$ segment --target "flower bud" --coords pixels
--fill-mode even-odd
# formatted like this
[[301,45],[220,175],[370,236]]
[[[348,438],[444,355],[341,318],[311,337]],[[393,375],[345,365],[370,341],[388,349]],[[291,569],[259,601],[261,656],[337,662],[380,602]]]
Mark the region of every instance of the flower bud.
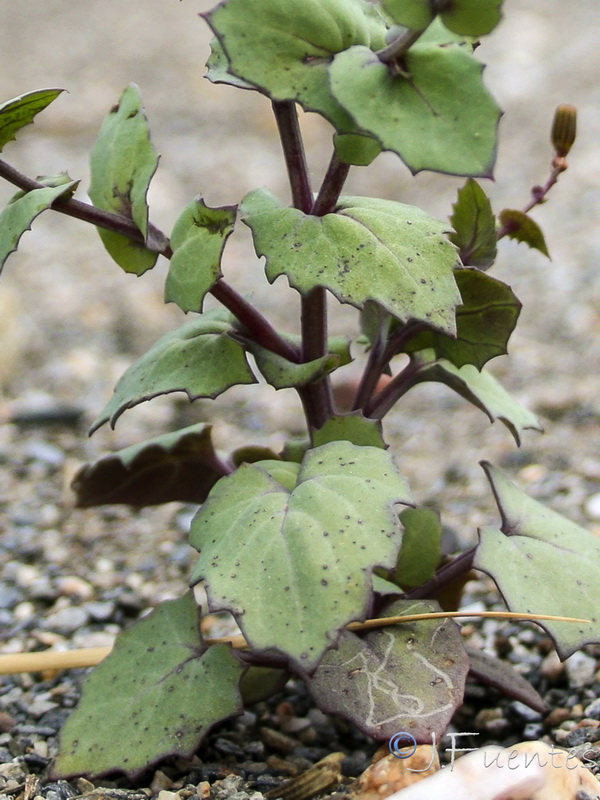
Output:
[[551,134],[551,141],[559,158],[565,157],[569,152],[576,138],[576,131],[577,111],[575,107],[571,105],[559,105],[556,110],[553,122]]

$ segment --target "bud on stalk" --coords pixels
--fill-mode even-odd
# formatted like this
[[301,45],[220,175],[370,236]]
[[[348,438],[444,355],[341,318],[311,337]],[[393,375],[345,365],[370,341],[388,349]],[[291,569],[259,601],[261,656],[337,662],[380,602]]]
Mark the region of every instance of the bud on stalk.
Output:
[[577,109],[571,105],[559,105],[556,110],[553,122],[551,134],[551,140],[556,152],[557,158],[564,158],[569,152],[576,138]]

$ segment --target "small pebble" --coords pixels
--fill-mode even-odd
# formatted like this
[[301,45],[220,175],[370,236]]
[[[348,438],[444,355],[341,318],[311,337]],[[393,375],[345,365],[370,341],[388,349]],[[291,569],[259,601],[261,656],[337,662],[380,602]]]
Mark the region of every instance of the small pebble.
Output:
[[600,520],[600,493],[595,493],[587,498],[584,503],[584,512],[589,519],[595,521]]
[[584,686],[593,679],[596,669],[596,660],[582,651],[578,651],[565,660],[565,665],[570,687],[577,688]]
[[89,619],[88,614],[84,608],[72,606],[60,610],[46,617],[44,626],[64,634],[70,634],[87,624]]

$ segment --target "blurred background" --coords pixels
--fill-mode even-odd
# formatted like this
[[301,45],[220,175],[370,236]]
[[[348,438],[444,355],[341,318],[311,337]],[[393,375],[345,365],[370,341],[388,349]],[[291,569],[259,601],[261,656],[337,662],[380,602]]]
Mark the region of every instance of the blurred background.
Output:
[[[419,386],[386,425],[418,501],[436,503],[445,496],[449,523],[462,519],[466,508],[474,524],[496,520],[477,460],[487,457],[512,471],[536,493],[577,518],[590,518],[589,501],[600,478],[600,82],[596,4],[581,0],[505,0],[505,20],[476,53],[487,66],[484,80],[504,110],[495,182],[483,181],[496,211],[525,206],[532,185],[547,181],[552,155],[548,134],[556,105],[569,102],[579,108],[579,132],[568,170],[534,217],[544,229],[552,260],[513,242],[503,241],[494,275],[512,285],[525,307],[511,343],[511,356],[494,361],[492,369],[521,400],[539,413],[547,434],[526,433],[521,451],[516,451],[509,433],[442,387]],[[0,0],[0,96],[3,100],[42,87],[62,87],[68,90],[3,152],[5,159],[31,176],[66,170],[82,183],[77,196],[86,200],[88,156],[103,118],[129,81],[139,84],[161,161],[149,195],[152,222],[168,233],[183,206],[200,193],[210,205],[238,202],[248,190],[265,184],[285,200],[289,195],[278,142],[267,99],[258,94],[212,85],[203,78],[210,34],[199,14],[214,5],[206,0]],[[83,223],[49,212],[38,219],[4,269],[0,284],[0,384],[5,402],[51,400],[81,405],[89,422],[100,412],[120,374],[163,333],[184,321],[182,313],[161,301],[166,261],[140,279],[123,274],[105,254],[95,231]],[[281,447],[287,432],[301,430],[300,408],[292,394],[254,387],[232,390],[216,402],[222,419],[216,430],[217,441],[226,448],[255,440]],[[383,153],[369,169],[352,170],[347,193],[373,194],[421,206],[431,214],[447,219],[462,179],[426,174],[413,178],[397,157]],[[172,428],[175,420],[190,422],[208,418],[212,404],[200,401],[190,411],[164,397],[126,413],[113,433],[103,430],[88,442],[83,436],[72,445],[79,460]],[[293,328],[297,297],[281,278],[272,292],[252,251],[248,231],[240,224],[228,247],[224,265],[226,278],[289,330]],[[331,128],[314,115],[301,115],[313,181],[318,186],[331,152]],[[356,312],[337,307],[333,316],[334,333],[356,325]],[[0,200],[7,201],[13,188],[0,184]],[[15,433],[4,432],[4,451]]]

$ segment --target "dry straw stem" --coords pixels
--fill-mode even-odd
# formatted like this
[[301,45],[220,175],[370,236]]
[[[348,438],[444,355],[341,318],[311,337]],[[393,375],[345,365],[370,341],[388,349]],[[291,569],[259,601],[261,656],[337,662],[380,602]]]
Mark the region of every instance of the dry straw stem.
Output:
[[[58,651],[49,651],[0,655],[0,674],[10,674],[52,671],[95,666],[111,653],[112,647],[95,647],[62,652]],[[347,630],[358,631],[417,621],[440,618],[473,617],[539,621],[539,620],[558,621],[572,623],[587,623],[591,621],[587,619],[528,613],[494,611],[484,612],[447,612],[443,611],[374,619],[348,624]],[[248,646],[244,636],[237,636],[204,639],[206,645],[229,643],[235,649],[242,649]]]

